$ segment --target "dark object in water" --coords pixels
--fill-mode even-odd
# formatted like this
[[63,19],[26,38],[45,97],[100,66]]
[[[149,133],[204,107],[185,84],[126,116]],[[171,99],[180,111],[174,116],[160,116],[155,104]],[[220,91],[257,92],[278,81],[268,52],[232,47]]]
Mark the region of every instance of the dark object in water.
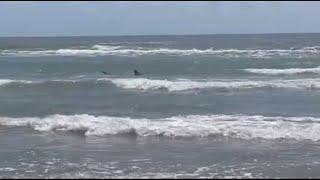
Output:
[[137,75],[141,75],[140,72],[138,72],[135,68],[134,73],[134,75],[137,76]]
[[101,71],[102,73],[106,75],[110,73],[104,72],[106,71]]

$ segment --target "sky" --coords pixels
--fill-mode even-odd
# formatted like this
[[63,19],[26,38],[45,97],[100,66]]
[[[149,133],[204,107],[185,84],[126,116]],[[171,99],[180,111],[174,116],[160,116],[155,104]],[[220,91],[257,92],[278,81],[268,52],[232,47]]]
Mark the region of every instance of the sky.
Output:
[[320,32],[320,2],[312,1],[273,2],[263,1],[249,2],[213,1],[166,1],[159,2],[135,1],[122,2],[112,1],[81,1],[77,2],[73,1],[40,2],[34,1],[25,2],[21,1],[0,1],[0,36],[86,36],[109,35],[173,35],[196,34],[240,34],[263,33],[297,33]]

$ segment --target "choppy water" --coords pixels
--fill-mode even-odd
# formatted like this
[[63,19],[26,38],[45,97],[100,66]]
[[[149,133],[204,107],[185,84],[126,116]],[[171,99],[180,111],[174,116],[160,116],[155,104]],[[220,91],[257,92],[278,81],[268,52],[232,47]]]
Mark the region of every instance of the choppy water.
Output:
[[[269,35],[214,35],[192,36],[144,36],[98,37],[10,38],[0,38],[0,162],[0,177],[67,178],[199,178],[310,177],[319,177],[320,157],[319,149],[320,131],[320,34],[271,34]],[[133,76],[133,69],[138,69],[143,75]],[[100,71],[106,71],[110,75],[105,75]]]

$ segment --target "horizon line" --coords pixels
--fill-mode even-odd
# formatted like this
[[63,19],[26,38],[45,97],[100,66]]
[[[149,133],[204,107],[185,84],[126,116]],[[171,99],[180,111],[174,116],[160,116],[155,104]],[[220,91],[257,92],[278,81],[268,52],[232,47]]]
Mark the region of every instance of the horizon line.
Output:
[[149,36],[199,36],[218,35],[263,35],[282,34],[320,34],[320,32],[289,32],[285,33],[281,32],[282,33],[228,33],[222,34],[224,33],[210,34],[157,34],[139,35],[59,35],[35,36],[0,36],[0,38],[48,38],[67,37],[128,37]]

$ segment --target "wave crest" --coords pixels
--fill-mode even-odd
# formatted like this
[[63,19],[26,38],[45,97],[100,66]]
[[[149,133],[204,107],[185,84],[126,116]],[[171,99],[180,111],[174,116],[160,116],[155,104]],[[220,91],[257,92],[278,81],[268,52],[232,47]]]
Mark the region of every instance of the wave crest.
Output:
[[300,58],[320,55],[320,50],[319,46],[305,47],[297,49],[234,49],[216,49],[212,48],[204,49],[195,49],[197,48],[190,49],[162,48],[151,48],[135,46],[120,46],[104,45],[98,44],[87,48],[81,49],[69,48],[65,49],[51,50],[1,50],[0,55],[5,56],[103,56],[107,55],[120,56],[130,56],[153,55],[165,55],[182,56],[199,55],[203,55],[225,57],[229,58],[232,57],[236,58],[240,57],[255,58],[264,58],[281,57]]
[[7,85],[13,83],[22,83],[29,84],[34,82],[32,81],[22,80],[18,80],[4,79],[0,79],[0,86]]
[[133,134],[139,136],[157,136],[180,137],[207,137],[218,136],[245,139],[253,139],[257,138],[268,139],[277,139],[282,138],[286,139],[307,140],[311,140],[316,141],[320,140],[320,118],[312,117],[285,117],[279,116],[269,117],[258,115],[226,115],[222,114],[210,115],[198,115],[176,116],[160,119],[135,119],[128,117],[95,116],[84,114],[78,115],[51,115],[43,118],[35,117],[14,118],[4,117],[0,117],[0,125],[5,126],[28,126],[39,131],[81,131],[87,136],[97,136],[127,134]]
[[268,88],[266,89],[275,88],[302,89],[320,89],[320,79],[305,79],[283,80],[268,80],[264,81],[242,80],[233,80],[225,81],[227,80],[205,81],[201,81],[183,80],[185,81],[177,80],[157,80],[142,78],[101,78],[97,81],[109,81],[121,88],[127,89],[150,90],[160,90],[164,89],[170,91],[181,91],[202,89],[211,88],[216,89],[235,90],[239,90],[263,88]]
[[320,78],[314,79],[300,79],[284,80],[244,80],[228,79],[208,80],[210,79],[199,80],[183,79],[169,80],[165,79],[161,80],[142,78],[99,78],[97,79],[62,79],[40,80],[22,80],[0,79],[0,86],[5,86],[13,84],[28,84],[49,85],[53,84],[57,85],[66,84],[74,86],[80,86],[89,83],[95,83],[96,81],[109,82],[120,88],[129,89],[144,90],[142,91],[151,90],[165,90],[171,92],[199,90],[204,89],[223,90],[236,90],[265,89],[286,89],[309,90],[316,90],[320,89]]
[[315,67],[317,68],[297,68],[279,69],[264,69],[248,68],[243,70],[252,73],[260,74],[277,75],[281,75],[281,74],[285,75],[302,74],[320,74],[320,67]]

